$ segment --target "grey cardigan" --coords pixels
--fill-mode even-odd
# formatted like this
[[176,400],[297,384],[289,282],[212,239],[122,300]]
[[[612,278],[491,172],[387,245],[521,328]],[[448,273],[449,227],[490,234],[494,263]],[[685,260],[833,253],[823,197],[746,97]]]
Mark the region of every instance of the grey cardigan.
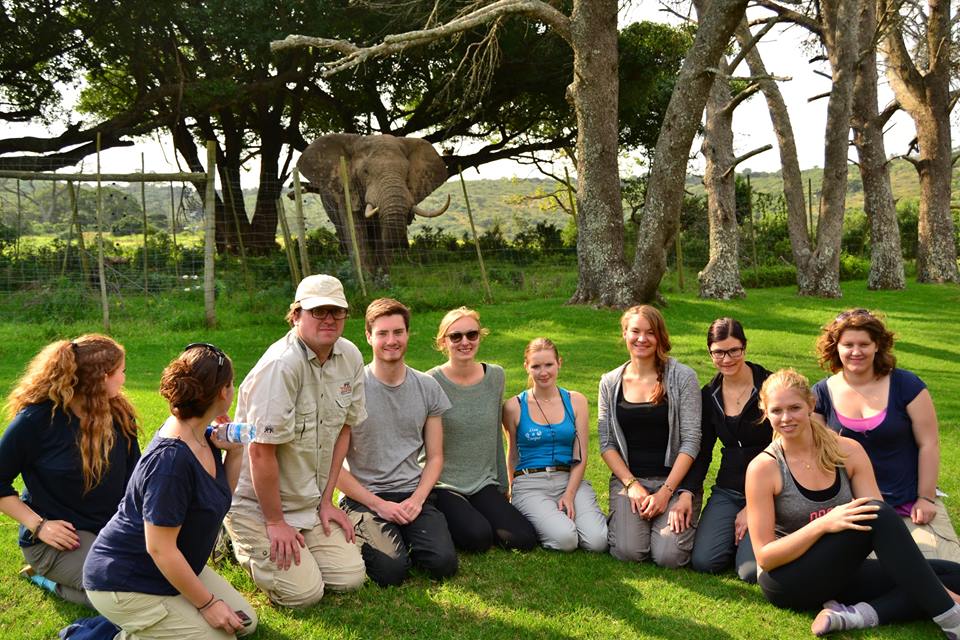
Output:
[[[701,437],[701,393],[696,373],[689,367],[670,357],[667,362],[664,376],[668,402],[669,437],[664,465],[672,468],[679,453],[685,453],[696,459],[699,452]],[[598,401],[598,417],[599,449],[601,454],[609,450],[615,450],[629,467],[623,431],[617,421],[616,412],[617,398],[621,388],[623,375],[628,362],[602,376],[599,384]]]

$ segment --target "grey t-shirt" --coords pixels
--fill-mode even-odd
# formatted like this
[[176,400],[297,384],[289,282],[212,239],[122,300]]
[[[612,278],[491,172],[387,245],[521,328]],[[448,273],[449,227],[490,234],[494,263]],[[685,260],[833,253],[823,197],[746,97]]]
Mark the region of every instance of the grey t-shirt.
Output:
[[393,387],[383,384],[373,374],[369,364],[364,369],[364,386],[368,419],[353,427],[350,447],[346,457],[347,467],[361,485],[373,493],[414,491],[419,483],[422,470],[417,461],[424,442],[423,430],[427,417],[440,416],[452,406],[437,381],[423,373],[408,367],[403,383]]

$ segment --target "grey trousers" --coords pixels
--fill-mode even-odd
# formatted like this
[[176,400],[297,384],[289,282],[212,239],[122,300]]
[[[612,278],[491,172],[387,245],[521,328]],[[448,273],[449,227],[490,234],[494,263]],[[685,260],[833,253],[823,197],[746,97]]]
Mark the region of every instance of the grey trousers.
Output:
[[[610,553],[619,560],[638,562],[650,559],[659,566],[674,568],[686,565],[690,560],[703,494],[693,494],[693,513],[691,526],[681,533],[673,533],[668,524],[669,512],[679,498],[679,492],[672,496],[664,512],[651,520],[647,520],[632,512],[629,499],[623,492],[624,486],[616,476],[611,476],[609,498],[610,507],[609,528]],[[666,477],[652,478],[638,478],[643,488],[652,493],[661,487]]]
[[21,547],[21,551],[26,561],[36,573],[49,579],[57,584],[57,594],[63,599],[92,609],[93,607],[87,596],[82,584],[83,563],[96,537],[92,532],[77,530],[80,541],[80,548],[70,551],[60,551],[42,542],[26,547]]
[[566,490],[570,472],[560,471],[546,471],[514,477],[512,485],[512,503],[530,522],[536,531],[541,543],[545,548],[563,551],[573,551],[579,547],[589,551],[602,552],[607,551],[607,522],[599,506],[595,492],[587,480],[582,481],[574,497],[574,520],[558,509],[557,502]]
[[745,496],[737,491],[714,486],[701,515],[697,529],[691,561],[691,567],[698,572],[717,573],[727,570],[732,563],[740,579],[750,583],[757,583],[757,565],[748,533],[737,545],[735,541],[735,521],[737,513],[746,506]]

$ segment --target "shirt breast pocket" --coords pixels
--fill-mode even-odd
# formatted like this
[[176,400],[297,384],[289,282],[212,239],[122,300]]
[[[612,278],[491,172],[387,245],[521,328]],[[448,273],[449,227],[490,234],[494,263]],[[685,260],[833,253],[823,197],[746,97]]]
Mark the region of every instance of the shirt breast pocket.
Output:
[[295,432],[297,440],[309,439],[314,437],[317,429],[318,415],[316,402],[304,402],[297,406],[295,414]]

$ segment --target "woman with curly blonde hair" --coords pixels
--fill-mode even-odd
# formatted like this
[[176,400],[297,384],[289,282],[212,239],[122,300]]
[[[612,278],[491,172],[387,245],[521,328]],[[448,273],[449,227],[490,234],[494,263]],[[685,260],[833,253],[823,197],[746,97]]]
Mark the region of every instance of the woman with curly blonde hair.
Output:
[[[125,353],[123,347],[107,336],[88,334],[71,341],[61,340],[48,345],[35,357],[7,399],[11,422],[0,440],[0,510],[20,523],[19,545],[28,565],[21,573],[68,601],[90,606],[82,586],[82,564],[98,532],[114,514],[140,453],[135,411],[121,390],[125,380]],[[25,487],[20,497],[12,485],[17,476],[22,476]]]

